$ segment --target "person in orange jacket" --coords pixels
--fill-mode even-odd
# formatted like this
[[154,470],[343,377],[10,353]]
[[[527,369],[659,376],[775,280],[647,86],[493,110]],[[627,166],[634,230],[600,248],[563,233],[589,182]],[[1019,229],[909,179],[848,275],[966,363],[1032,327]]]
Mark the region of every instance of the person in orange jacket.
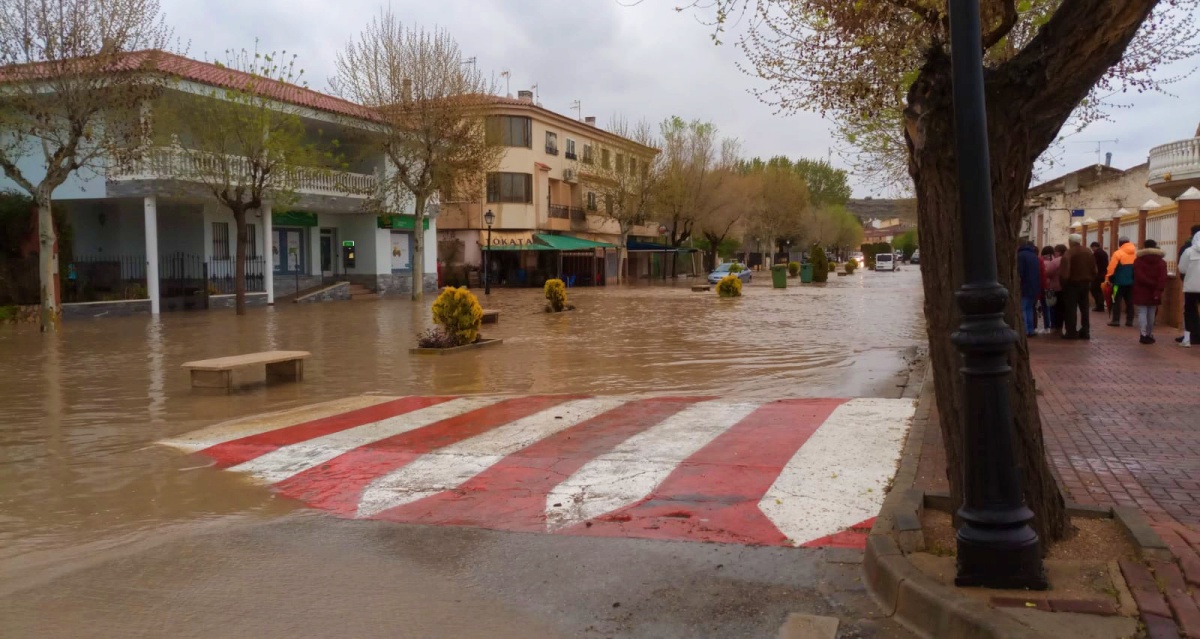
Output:
[[1107,326],[1120,326],[1121,301],[1124,301],[1126,319],[1125,326],[1133,326],[1134,309],[1132,302],[1132,295],[1134,279],[1134,264],[1137,254],[1136,246],[1126,237],[1122,236],[1118,240],[1119,246],[1112,256],[1109,263],[1106,276],[1116,289],[1113,296],[1112,307],[1112,318]]

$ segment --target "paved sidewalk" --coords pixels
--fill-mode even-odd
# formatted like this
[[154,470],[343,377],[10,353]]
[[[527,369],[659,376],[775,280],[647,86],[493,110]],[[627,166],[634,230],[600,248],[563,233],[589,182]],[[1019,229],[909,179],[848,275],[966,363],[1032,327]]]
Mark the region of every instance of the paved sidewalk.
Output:
[[1030,349],[1049,454],[1071,501],[1082,504],[1135,506],[1144,512],[1152,522],[1163,524],[1181,523],[1200,531],[1200,348],[1183,349],[1173,342],[1179,332],[1162,326],[1155,345],[1140,345],[1136,328],[1105,326],[1101,314],[1093,313],[1092,341],[1070,341],[1043,336],[1031,341]]

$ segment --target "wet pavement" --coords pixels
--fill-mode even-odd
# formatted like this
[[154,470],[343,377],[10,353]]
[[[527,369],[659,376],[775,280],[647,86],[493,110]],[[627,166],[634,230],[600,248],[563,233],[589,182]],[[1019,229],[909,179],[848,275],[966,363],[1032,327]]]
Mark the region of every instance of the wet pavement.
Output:
[[[310,635],[331,634],[311,618],[323,609],[325,623],[353,615],[347,634],[389,636],[387,624],[416,620],[412,636],[497,636],[498,626],[531,636],[769,636],[790,609],[857,618],[871,614],[854,565],[823,562],[821,551],[621,539],[559,538],[518,533],[337,520],[297,510],[297,503],[154,443],[227,420],[357,395],[589,394],[713,395],[733,399],[900,396],[909,364],[905,357],[923,338],[919,276],[914,270],[833,278],[828,285],[775,291],[757,280],[740,300],[720,300],[712,293],[691,293],[686,285],[570,290],[577,312],[552,316],[540,312],[540,291],[498,290],[483,305],[502,311],[500,325],[484,327],[486,336],[506,339],[502,346],[449,357],[423,358],[407,354],[417,332],[428,325],[428,308],[400,300],[254,308],[246,317],[216,312],[70,322],[61,336],[41,336],[29,327],[0,327],[0,359],[5,362],[0,400],[0,589],[5,598],[0,617],[19,620],[20,636],[152,634],[169,627],[175,636],[240,635],[212,631],[227,614],[204,620],[203,611],[224,611],[234,593],[261,593],[263,606],[245,601],[244,635],[283,636],[285,620]],[[190,360],[269,349],[311,350],[304,383],[266,386],[255,381],[229,396],[193,391],[180,364]],[[339,594],[293,619],[269,605],[330,590]],[[91,599],[53,630],[38,613],[84,593]],[[704,557],[731,553],[721,565],[741,575],[736,582],[716,582]],[[765,588],[779,595],[738,601],[745,589]],[[625,598],[624,611],[597,608],[599,600]],[[357,601],[380,607],[357,614],[341,608]],[[88,619],[109,619],[115,626],[69,626]],[[895,630],[863,621],[862,634]],[[356,566],[362,580],[331,568]]]

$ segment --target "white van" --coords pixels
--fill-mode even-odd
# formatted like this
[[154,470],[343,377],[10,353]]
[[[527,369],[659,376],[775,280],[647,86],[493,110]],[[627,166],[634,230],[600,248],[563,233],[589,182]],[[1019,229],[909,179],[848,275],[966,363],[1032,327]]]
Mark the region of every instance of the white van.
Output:
[[875,271],[895,271],[896,267],[895,256],[891,253],[881,253],[875,256]]

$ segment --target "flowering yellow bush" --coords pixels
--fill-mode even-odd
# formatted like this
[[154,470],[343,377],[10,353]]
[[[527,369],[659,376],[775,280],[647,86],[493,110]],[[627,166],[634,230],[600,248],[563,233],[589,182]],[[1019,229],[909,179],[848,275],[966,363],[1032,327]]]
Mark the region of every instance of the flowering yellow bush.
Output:
[[456,345],[470,344],[477,341],[484,311],[476,298],[466,287],[446,287],[433,304],[432,311],[434,321],[444,329],[446,333],[452,337]]
[[718,282],[717,288],[717,292],[720,297],[726,298],[739,297],[742,293],[742,283],[739,277],[735,275],[727,275]]
[[560,279],[555,278],[545,281],[544,289],[545,296],[548,302],[548,310],[555,312],[560,312],[568,309],[567,300],[567,295],[565,283]]

